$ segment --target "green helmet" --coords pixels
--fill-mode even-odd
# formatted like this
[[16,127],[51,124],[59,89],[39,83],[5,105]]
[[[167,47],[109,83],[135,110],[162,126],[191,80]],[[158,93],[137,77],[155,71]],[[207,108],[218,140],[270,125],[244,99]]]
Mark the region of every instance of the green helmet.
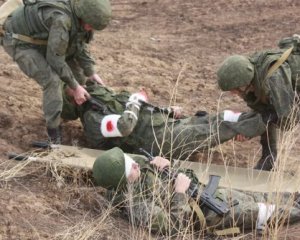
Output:
[[111,18],[111,8],[109,0],[72,0],[74,10],[77,17],[81,19],[84,23],[90,24],[95,30],[101,30],[105,28],[108,24]]
[[235,55],[228,57],[222,64],[220,68],[219,68],[217,72],[218,80],[218,84],[222,91],[229,91],[236,88],[249,85],[251,82],[254,76],[254,66],[249,60],[247,57],[240,55]]
[[126,182],[125,173],[125,161],[124,152],[119,148],[115,147],[105,152],[98,157],[94,163],[93,168],[93,176],[97,184],[98,185],[103,187],[107,189],[115,189],[119,188],[117,187],[122,185]]

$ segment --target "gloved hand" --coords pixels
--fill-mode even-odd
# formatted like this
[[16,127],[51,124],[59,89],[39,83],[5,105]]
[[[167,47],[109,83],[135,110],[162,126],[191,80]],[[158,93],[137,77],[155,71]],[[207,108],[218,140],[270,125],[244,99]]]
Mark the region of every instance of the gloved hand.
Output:
[[80,85],[78,85],[76,89],[75,88],[73,94],[75,102],[79,105],[81,105],[86,101],[87,101],[88,98],[90,98],[90,96],[88,92]]
[[130,105],[128,104],[133,104],[139,107],[141,106],[142,102],[148,102],[148,98],[147,94],[144,89],[140,91],[140,92],[132,94],[129,98],[127,103],[126,106]]
[[89,80],[97,82],[100,86],[101,85],[105,86],[104,82],[103,81],[99,75],[95,73],[88,78]]

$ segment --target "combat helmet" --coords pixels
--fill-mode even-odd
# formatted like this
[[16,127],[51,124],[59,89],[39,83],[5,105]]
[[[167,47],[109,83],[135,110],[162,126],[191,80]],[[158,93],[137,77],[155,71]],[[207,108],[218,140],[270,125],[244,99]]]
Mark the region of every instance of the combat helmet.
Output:
[[105,28],[108,24],[111,18],[111,8],[109,0],[72,0],[72,5],[76,15],[79,18],[85,23],[89,24],[90,25],[96,30],[101,30]]
[[105,152],[98,157],[94,163],[93,168],[93,176],[95,180],[97,185],[101,186],[107,189],[117,189],[119,185],[120,186],[122,185],[126,182],[125,173],[125,158],[124,153],[120,148],[116,147]]
[[223,63],[221,65],[217,72],[218,80],[218,84],[222,91],[229,91],[236,88],[249,85],[253,79],[254,77],[254,66],[249,60],[247,57],[240,55],[234,55],[225,59]]

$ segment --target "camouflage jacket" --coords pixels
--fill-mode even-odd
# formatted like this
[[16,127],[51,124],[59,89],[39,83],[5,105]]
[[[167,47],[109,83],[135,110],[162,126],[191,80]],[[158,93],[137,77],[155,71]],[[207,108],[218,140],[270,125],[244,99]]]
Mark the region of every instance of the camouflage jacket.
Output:
[[115,205],[121,206],[125,214],[134,226],[149,228],[154,233],[170,235],[179,233],[190,225],[192,211],[186,194],[173,192],[173,186],[170,182],[168,175],[160,173],[153,169],[143,157],[137,155],[132,158],[139,163],[141,170],[141,176],[139,181],[135,183],[125,185],[123,188],[116,192],[112,191],[113,190],[107,192],[107,197]]
[[298,77],[298,73],[300,70],[300,55],[292,53],[290,56],[270,77],[266,78],[270,66],[277,61],[286,49],[280,50],[270,50],[263,52],[256,53],[250,57],[250,61],[254,64],[255,68],[254,84],[255,92],[251,92],[243,98],[247,103],[249,107],[257,111],[263,115],[270,116],[273,121],[282,126],[288,126],[295,121],[291,119],[292,113],[297,105],[294,104],[297,99],[297,93],[299,89]]
[[31,4],[25,1],[25,5],[18,8],[7,19],[4,27],[7,32],[25,35],[38,39],[47,40],[48,42],[47,46],[43,46],[30,44],[20,41],[16,41],[16,45],[24,48],[28,47],[35,48],[43,54],[54,71],[59,75],[61,79],[74,89],[78,84],[67,62],[70,60],[76,61],[82,69],[85,76],[91,76],[94,72],[94,61],[91,57],[86,45],[91,40],[93,32],[85,32],[78,19],[73,12],[70,1],[66,0],[44,1],[38,0]]

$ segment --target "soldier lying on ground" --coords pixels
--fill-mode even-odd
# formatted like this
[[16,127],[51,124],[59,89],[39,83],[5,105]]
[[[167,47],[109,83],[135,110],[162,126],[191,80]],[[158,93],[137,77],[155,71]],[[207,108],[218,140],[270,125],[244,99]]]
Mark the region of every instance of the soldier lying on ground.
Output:
[[174,158],[183,159],[191,154],[201,150],[210,148],[240,135],[250,138],[261,135],[265,132],[265,126],[259,114],[251,113],[235,113],[231,111],[225,111],[216,115],[211,115],[201,112],[193,116],[177,119],[174,115],[178,115],[178,111],[173,114],[141,102],[140,100],[146,101],[147,99],[144,92],[132,94],[125,92],[116,93],[103,86],[91,83],[86,88],[93,100],[101,104],[100,108],[89,101],[81,106],[76,105],[70,96],[73,92],[67,87],[65,88],[64,99],[64,105],[62,115],[63,119],[73,120],[80,117],[84,130],[85,135],[94,148],[105,149],[111,148],[117,146],[127,152],[138,153],[139,148],[141,147],[156,155],[162,154]]
[[277,153],[277,145],[276,147],[277,137],[276,128],[286,131],[292,129],[299,121],[299,96],[300,84],[299,80],[300,62],[300,37],[296,35],[293,37],[284,39],[280,41],[279,45],[280,49],[270,50],[266,50],[255,53],[251,56],[233,55],[225,59],[218,71],[218,83],[222,91],[229,91],[241,97],[247,104],[252,109],[262,114],[263,117],[268,126],[266,133],[262,135],[261,142],[263,149],[262,157],[255,168],[269,170],[273,168]]
[[[101,186],[108,189],[107,196],[113,203],[124,210],[126,215],[134,226],[148,227],[152,232],[166,235],[181,234],[186,236],[193,227],[194,232],[204,230],[204,226],[210,228],[209,232],[213,232],[217,234],[222,234],[222,232],[214,230],[222,230],[224,234],[238,233],[238,227],[241,232],[247,229],[252,230],[257,229],[261,231],[275,223],[279,224],[283,222],[293,223],[300,220],[300,211],[297,194],[284,193],[280,194],[272,193],[266,193],[246,192],[218,187],[212,199],[228,206],[226,213],[222,214],[217,213],[201,201],[200,195],[203,191],[204,186],[200,183],[191,169],[183,169],[179,170],[175,168],[171,169],[169,160],[159,157],[153,158],[151,162],[145,160],[143,156],[134,155],[132,157],[126,154],[120,149],[116,147],[100,155],[96,160],[93,166],[93,176],[97,185]],[[190,189],[195,193],[195,187],[198,194],[191,199]],[[174,178],[170,180],[170,175]]]

